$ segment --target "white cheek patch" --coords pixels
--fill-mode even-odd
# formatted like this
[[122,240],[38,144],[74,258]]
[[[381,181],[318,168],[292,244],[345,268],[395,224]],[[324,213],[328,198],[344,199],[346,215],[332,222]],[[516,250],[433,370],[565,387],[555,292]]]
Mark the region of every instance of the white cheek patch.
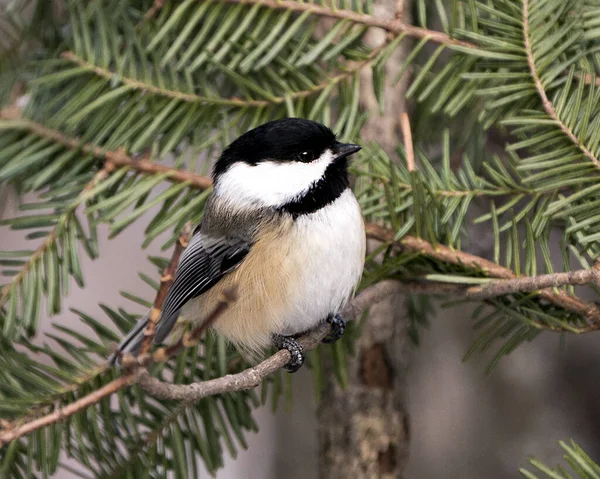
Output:
[[326,150],[319,158],[309,163],[304,163],[296,161],[287,162],[263,161],[254,166],[241,162],[237,162],[221,175],[215,188],[215,194],[224,199],[239,205],[256,205],[274,207],[281,206],[292,201],[308,191],[311,185],[323,177],[326,169],[335,158],[330,150]]

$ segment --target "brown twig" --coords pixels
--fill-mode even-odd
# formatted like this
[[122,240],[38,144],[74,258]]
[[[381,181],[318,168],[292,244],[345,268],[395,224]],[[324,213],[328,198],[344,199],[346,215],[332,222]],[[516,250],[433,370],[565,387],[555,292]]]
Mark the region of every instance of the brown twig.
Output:
[[[166,383],[150,376],[147,372],[143,372],[140,377],[140,385],[150,394],[158,399],[171,400],[179,400],[192,402],[211,395],[242,390],[257,387],[265,378],[285,365],[291,359],[288,350],[281,350],[259,364],[236,374],[228,375],[208,381],[183,385]],[[354,298],[343,311],[342,314],[346,320],[354,320],[370,306],[380,301],[394,292],[400,290],[400,284],[395,281],[383,281],[366,289]],[[313,350],[330,331],[330,326],[326,323],[302,336],[299,341],[304,351]]]
[[147,21],[151,19],[156,16],[158,12],[162,9],[166,0],[154,0],[153,4],[149,10],[145,13],[144,18]]
[[31,433],[43,427],[59,422],[113,394],[126,387],[136,383],[139,378],[139,371],[135,371],[114,380],[97,390],[64,407],[55,409],[53,412],[20,425],[11,425],[0,430],[0,447],[3,447],[9,443],[23,436]]
[[557,113],[553,104],[549,99],[547,95],[543,84],[536,67],[533,52],[533,47],[531,43],[529,32],[529,0],[523,0],[522,15],[524,44],[530,73],[534,81],[537,92],[542,102],[543,109],[552,120],[554,120],[563,132],[581,151],[596,167],[600,168],[600,160],[583,144],[579,140],[573,132],[560,118]]
[[19,111],[12,108],[3,108],[0,112],[0,118],[14,121],[15,129],[21,128],[28,130],[35,134],[52,140],[74,150],[78,150],[109,162],[114,167],[127,167],[146,174],[166,174],[170,181],[179,182],[187,182],[192,186],[201,189],[211,188],[212,183],[210,179],[184,170],[173,169],[146,159],[136,159],[129,156],[122,150],[111,151],[86,143],[82,143],[79,139],[67,136],[61,132],[44,126],[38,123],[20,117]]
[[[488,276],[498,278],[510,280],[517,278],[512,270],[475,255],[461,251],[442,245],[434,246],[427,241],[411,236],[405,236],[399,241],[394,241],[394,232],[381,226],[369,223],[366,227],[368,237],[392,244],[397,251],[418,253],[449,264],[460,265],[482,271]],[[584,317],[595,324],[589,325],[589,331],[600,329],[600,307],[596,304],[583,301],[575,296],[571,296],[564,292],[555,292],[551,290],[541,290],[539,296],[554,304]]]
[[402,21],[402,19],[390,19],[378,18],[371,15],[358,13],[350,10],[338,9],[333,9],[325,6],[307,2],[299,2],[291,0],[222,0],[223,2],[250,5],[259,4],[267,8],[281,10],[300,12],[304,12],[308,11],[316,15],[329,18],[344,19],[367,26],[380,28],[392,33],[397,34],[405,33],[411,37],[420,38],[429,38],[432,42],[454,46],[460,46],[465,48],[474,49],[479,48],[475,44],[465,41],[454,39],[443,33],[413,26]]
[[160,286],[158,290],[152,307],[149,313],[148,320],[148,324],[144,332],[144,337],[139,351],[139,355],[145,355],[149,350],[155,335],[155,328],[160,316],[163,304],[169,289],[173,282],[177,266],[179,262],[182,253],[188,244],[191,233],[191,224],[187,222],[181,232],[174,248],[170,262],[165,268],[160,279]]
[[409,172],[415,171],[415,160],[413,144],[410,122],[407,112],[402,112],[401,117],[401,126],[406,154],[407,168]]
[[263,100],[246,100],[238,98],[220,98],[206,97],[190,93],[185,93],[160,87],[131,78],[124,77],[112,71],[85,61],[72,52],[69,51],[62,53],[62,57],[98,75],[111,81],[118,81],[122,84],[129,86],[133,89],[150,92],[159,95],[180,100],[185,102],[194,103],[241,107],[259,107],[282,104],[290,100],[296,100],[308,97],[351,77],[357,72],[370,65],[382,49],[378,48],[373,50],[367,59],[359,62],[349,62],[341,73],[328,77],[322,82],[308,89],[297,91],[286,96],[273,96]]
[[[0,432],[0,447],[41,428],[60,421],[92,405],[124,388],[140,382],[142,386],[146,388],[148,384],[163,384],[156,380],[151,380],[144,367],[153,362],[161,362],[169,358],[169,351],[174,354],[187,345],[180,341],[174,348],[160,349],[151,357],[146,355],[143,362],[128,361],[129,373],[107,384],[101,388],[62,408],[57,409],[46,415],[21,424],[7,423]],[[398,287],[396,282],[390,281],[384,281],[360,293],[343,312],[348,319],[353,319],[372,304],[390,294]],[[225,295],[206,321],[192,332],[188,337],[187,341],[195,342],[207,328],[209,324],[213,323],[235,298],[233,294],[229,293]],[[324,325],[300,339],[301,343],[305,350],[314,348],[325,336],[329,330],[329,324]],[[289,352],[284,350],[277,353],[266,361],[269,366],[271,372],[286,364],[290,359]],[[229,384],[230,375],[216,380],[207,382],[210,388],[215,388],[215,381],[223,381]],[[157,386],[156,396],[160,398],[160,391],[163,386]],[[222,391],[215,389],[215,394]],[[230,389],[234,391],[240,389]]]
[[572,285],[600,284],[600,269],[592,269],[567,272],[546,274],[530,277],[522,277],[499,280],[494,280],[478,285],[447,283],[443,281],[427,277],[419,278],[415,281],[410,280],[402,282],[402,287],[406,292],[425,294],[438,294],[458,296],[468,299],[476,300],[487,299],[511,294],[538,291],[544,289]]

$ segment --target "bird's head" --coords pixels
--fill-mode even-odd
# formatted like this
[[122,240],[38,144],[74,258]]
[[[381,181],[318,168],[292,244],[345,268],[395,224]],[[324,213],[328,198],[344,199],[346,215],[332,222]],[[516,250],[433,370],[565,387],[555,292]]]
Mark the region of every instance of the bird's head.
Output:
[[266,123],[245,133],[230,144],[224,151],[215,165],[213,173],[216,194],[224,199],[245,206],[250,206],[283,208],[287,204],[298,201],[317,187],[325,191],[330,187],[337,188],[343,183],[344,188],[348,186],[347,171],[347,157],[361,149],[358,145],[340,143],[330,129],[320,123],[300,118],[287,118]]

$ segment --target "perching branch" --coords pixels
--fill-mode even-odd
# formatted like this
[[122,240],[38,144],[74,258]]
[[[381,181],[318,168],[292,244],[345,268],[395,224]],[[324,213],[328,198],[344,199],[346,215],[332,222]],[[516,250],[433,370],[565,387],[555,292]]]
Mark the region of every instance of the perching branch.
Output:
[[[186,385],[165,383],[151,376],[145,371],[140,374],[140,385],[150,394],[158,399],[169,400],[180,400],[188,402],[197,401],[205,397],[226,392],[233,392],[257,387],[268,376],[284,366],[291,359],[288,350],[281,350],[264,361],[239,373],[203,382],[199,382]],[[368,308],[396,291],[402,290],[400,284],[395,281],[388,280],[376,284],[364,290],[349,303],[341,314],[348,321],[356,319]],[[318,346],[321,341],[330,331],[329,324],[325,323],[298,339],[304,351],[312,350]]]
[[[158,349],[153,356],[124,357],[124,365],[129,372],[99,389],[62,408],[58,408],[49,414],[21,424],[13,423],[4,426],[0,431],[0,448],[17,439],[49,425],[65,419],[74,414],[125,388],[140,382],[144,388],[156,387],[156,397],[161,397],[165,384],[151,378],[144,367],[154,362],[164,361],[184,347],[191,346],[209,326],[217,320],[234,298],[232,294],[226,294],[205,322],[191,332],[189,336],[172,347]],[[289,352],[282,350],[254,368],[246,375],[253,381],[261,377],[256,384],[243,376],[245,372],[209,381],[201,384],[208,384],[207,389],[202,389],[204,396],[250,388],[259,384],[262,378],[280,368],[290,360]],[[384,281],[360,293],[344,310],[345,319],[354,319],[371,305],[393,292],[398,287],[395,281]],[[305,350],[314,349],[329,331],[329,325],[325,324],[301,338],[300,342]],[[177,390],[178,385],[171,385]]]
[[530,73],[533,79],[544,110],[552,120],[554,120],[561,130],[569,139],[573,144],[577,146],[586,157],[591,160],[596,167],[600,168],[600,161],[577,137],[565,122],[560,119],[553,104],[548,97],[543,84],[536,67],[534,58],[533,47],[531,43],[529,28],[529,0],[523,0],[522,15],[524,44]]

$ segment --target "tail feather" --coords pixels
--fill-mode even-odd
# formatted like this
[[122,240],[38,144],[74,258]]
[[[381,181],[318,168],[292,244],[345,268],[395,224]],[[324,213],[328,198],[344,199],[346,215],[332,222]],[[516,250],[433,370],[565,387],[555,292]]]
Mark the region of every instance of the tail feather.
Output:
[[125,337],[120,344],[117,351],[109,357],[108,362],[109,365],[114,365],[118,359],[120,357],[124,354],[132,355],[136,355],[138,352],[144,337],[144,331],[148,323],[149,312],[139,320],[132,329]]

